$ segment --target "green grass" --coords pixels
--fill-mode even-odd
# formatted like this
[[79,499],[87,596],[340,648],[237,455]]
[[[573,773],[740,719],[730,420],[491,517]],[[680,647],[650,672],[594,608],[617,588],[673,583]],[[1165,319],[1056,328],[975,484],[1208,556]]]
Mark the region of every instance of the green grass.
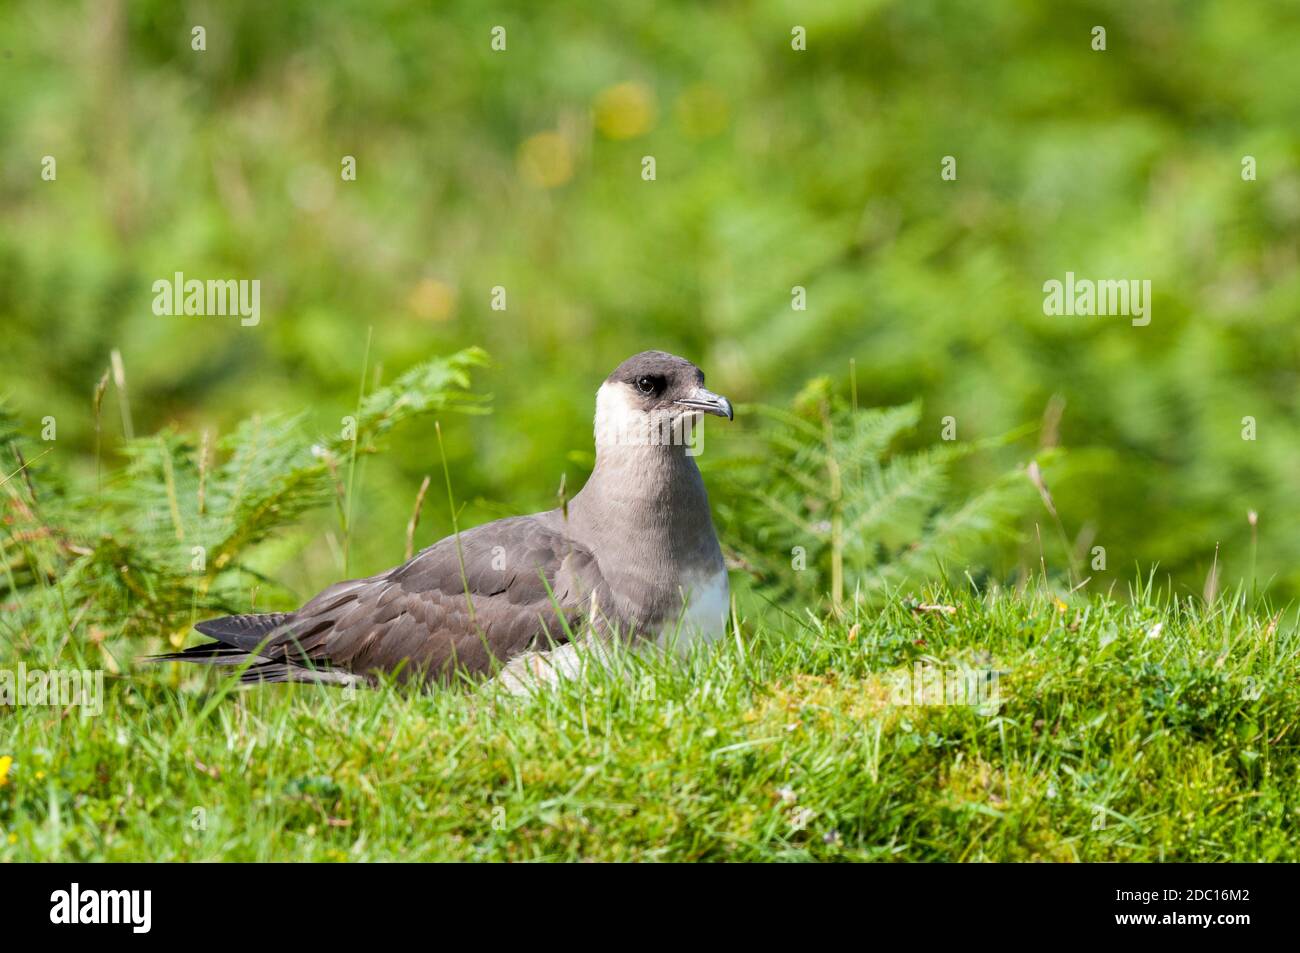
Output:
[[[907,600],[835,622],[765,610],[765,621],[743,621],[721,645],[682,664],[634,658],[621,674],[602,670],[533,697],[507,700],[480,692],[341,691],[300,685],[236,690],[220,678],[182,668],[137,669],[107,682],[104,714],[91,718],[49,707],[20,707],[0,714],[0,754],[15,758],[0,791],[0,858],[7,860],[801,860],[1296,860],[1300,781],[1296,726],[1300,716],[1300,638],[1294,621],[1232,602],[1168,604],[1147,592],[1122,605],[1097,596],[1065,603],[1050,594],[926,595],[956,612],[918,611]],[[927,659],[997,670],[1001,704],[981,710],[965,705],[900,706],[891,701],[888,675]],[[64,666],[99,665],[106,649],[53,638],[43,656]]]

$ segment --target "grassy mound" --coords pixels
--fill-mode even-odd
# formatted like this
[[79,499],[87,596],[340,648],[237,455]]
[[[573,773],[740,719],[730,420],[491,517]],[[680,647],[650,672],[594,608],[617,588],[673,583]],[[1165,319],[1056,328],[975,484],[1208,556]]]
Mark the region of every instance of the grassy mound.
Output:
[[[926,860],[1295,860],[1300,781],[1296,726],[1300,718],[1300,645],[1294,620],[1225,599],[1214,606],[1161,603],[1148,593],[1128,603],[1005,592],[981,597],[936,593],[833,621],[768,611],[760,621],[739,619],[725,642],[680,664],[639,656],[530,697],[508,699],[487,689],[415,694],[393,687],[355,692],[298,685],[240,689],[214,675],[182,668],[134,670],[106,681],[102,715],[87,718],[77,709],[32,705],[10,709],[0,721],[0,758],[11,756],[0,791],[0,858],[8,860],[438,860],[463,859],[724,860],[819,859]],[[50,639],[48,667],[100,667],[105,647]]]

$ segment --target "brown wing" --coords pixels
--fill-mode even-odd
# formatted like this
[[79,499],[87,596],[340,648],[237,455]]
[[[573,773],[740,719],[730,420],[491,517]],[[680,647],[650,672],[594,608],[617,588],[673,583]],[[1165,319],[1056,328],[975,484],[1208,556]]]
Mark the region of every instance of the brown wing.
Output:
[[443,540],[426,549],[401,566],[372,578],[339,583],[326,589],[286,621],[258,653],[268,659],[311,668],[340,669],[355,673],[397,672],[403,678],[447,679],[457,670],[476,675],[488,674],[495,665],[531,648],[545,649],[564,642],[584,624],[594,594],[598,604],[609,606],[608,590],[592,552],[568,539],[551,513],[496,521],[459,534]]

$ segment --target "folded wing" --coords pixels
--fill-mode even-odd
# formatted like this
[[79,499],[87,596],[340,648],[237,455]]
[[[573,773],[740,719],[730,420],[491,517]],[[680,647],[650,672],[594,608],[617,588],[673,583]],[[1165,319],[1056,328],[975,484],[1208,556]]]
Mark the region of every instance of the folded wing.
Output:
[[484,676],[519,653],[562,645],[586,626],[593,606],[609,606],[609,593],[592,552],[568,539],[554,513],[495,521],[438,542],[397,568],[370,578],[340,582],[324,590],[294,614],[271,616],[234,616],[202,623],[196,628],[219,641],[163,657],[232,665],[253,660],[244,677],[253,680],[346,682],[380,673],[396,673],[399,678],[447,681],[457,673]]

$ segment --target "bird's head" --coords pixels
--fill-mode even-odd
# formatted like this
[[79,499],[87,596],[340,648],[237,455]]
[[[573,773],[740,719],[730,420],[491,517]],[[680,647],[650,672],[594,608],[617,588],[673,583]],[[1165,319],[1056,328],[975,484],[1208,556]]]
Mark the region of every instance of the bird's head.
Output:
[[704,373],[690,361],[662,351],[645,351],[628,358],[607,377],[597,394],[596,441],[598,448],[611,446],[684,445],[690,443],[691,431],[705,413],[733,419],[733,409],[728,399],[704,388]]

